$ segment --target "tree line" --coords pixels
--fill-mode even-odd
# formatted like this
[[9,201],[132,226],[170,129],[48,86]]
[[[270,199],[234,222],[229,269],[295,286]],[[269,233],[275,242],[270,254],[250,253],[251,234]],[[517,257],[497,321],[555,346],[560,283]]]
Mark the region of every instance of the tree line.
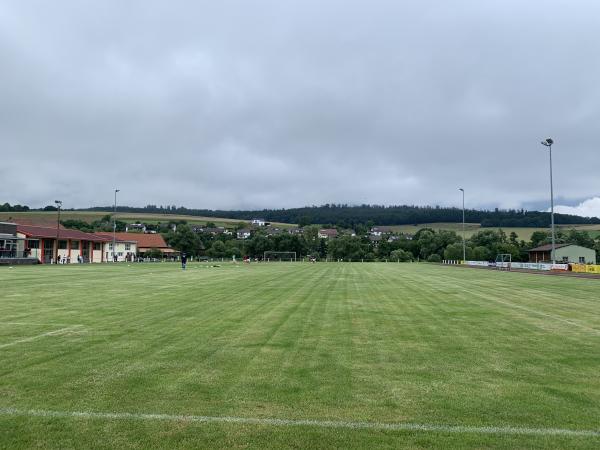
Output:
[[[330,224],[346,228],[355,228],[359,225],[400,225],[444,222],[457,223],[462,221],[462,209],[451,207],[404,205],[367,205],[327,204],[319,206],[307,206],[299,208],[251,210],[226,210],[192,209],[183,206],[169,205],[164,206],[151,204],[143,207],[117,206],[117,212],[172,214],[227,218],[247,221],[259,217],[271,222],[296,223],[302,226],[313,224]],[[478,223],[483,227],[549,227],[551,215],[547,212],[510,209],[502,210],[497,208],[493,210],[483,210],[469,209],[465,210],[465,220],[469,223]],[[561,214],[555,214],[555,222],[560,225],[579,224],[600,224],[600,218]],[[0,208],[0,212],[49,211],[56,211],[56,207],[52,205],[37,209],[33,209],[25,205],[11,205],[5,202]],[[103,211],[109,213],[114,209],[110,205],[79,210]],[[67,211],[76,209],[63,209]]]
[[25,212],[30,210],[29,206],[19,204],[11,205],[9,203],[5,203],[0,205],[0,212]]
[[[366,204],[355,206],[344,204],[327,204],[319,206],[308,206],[300,208],[251,210],[225,210],[191,209],[181,206],[170,205],[166,206],[148,205],[144,207],[117,206],[118,212],[142,213],[179,214],[197,216],[218,217],[249,221],[254,218],[262,218],[271,222],[296,223],[302,226],[312,224],[333,224],[340,227],[353,228],[360,224],[395,225],[447,222],[462,222],[462,209],[450,207],[403,205],[387,206]],[[502,210],[497,208],[493,210],[483,210],[469,209],[465,210],[465,220],[469,223],[479,223],[483,227],[546,227],[550,225],[550,214],[547,212],[512,209]],[[555,214],[555,222],[562,225],[577,224],[600,224],[600,218],[561,214]],[[90,208],[94,210],[111,212],[112,207]]]
[[[214,235],[209,232],[197,232],[182,219],[160,223],[147,225],[148,229],[162,234],[170,246],[191,256],[205,256],[213,258],[249,257],[261,258],[266,251],[296,252],[297,257],[312,256],[322,259],[332,259],[376,261],[393,260],[408,261],[415,260],[440,261],[444,259],[459,260],[463,258],[462,237],[453,231],[422,228],[414,236],[404,235],[388,235],[377,241],[369,240],[369,229],[361,224],[356,229],[356,236],[344,235],[344,229],[339,228],[341,236],[334,239],[318,238],[319,225],[304,226],[301,233],[291,234],[284,230],[275,235],[268,235],[266,227],[255,229],[249,239],[236,239],[235,234],[224,234]],[[534,231],[529,241],[521,240],[515,232],[507,234],[501,229],[483,229],[466,240],[465,246],[467,260],[494,260],[499,253],[510,254],[513,261],[528,261],[528,250],[551,242],[550,231]],[[556,235],[556,243],[569,243],[593,249],[600,255],[600,236],[593,238],[587,231],[558,229]],[[70,219],[61,221],[63,226],[87,232],[102,231],[112,231],[113,223],[109,214],[91,223]],[[116,231],[125,231],[127,223],[116,220]],[[240,221],[236,228],[242,228],[248,225]],[[214,223],[207,223],[206,228],[215,228]]]
[[[374,241],[367,235],[345,235],[332,239],[318,238],[318,226],[305,226],[302,234],[290,234],[286,232],[270,236],[261,229],[256,230],[249,239],[240,240],[231,235],[222,234],[215,236],[209,233],[195,233],[189,225],[182,224],[164,234],[167,243],[174,248],[193,256],[206,256],[214,258],[227,258],[248,256],[254,258],[261,258],[266,251],[296,252],[298,258],[309,255],[321,259],[353,261],[402,261],[423,260],[431,262],[439,262],[444,259],[461,260],[463,256],[462,238],[454,231],[441,230],[437,231],[429,228],[420,229],[414,236],[399,235],[391,239],[384,237],[378,241]],[[511,254],[513,261],[528,261],[528,249],[551,242],[550,232],[535,231],[529,241],[519,240],[517,234],[512,232],[508,235],[502,230],[487,229],[479,231],[465,241],[467,260],[493,261],[499,253]],[[600,254],[600,238],[593,239],[586,231],[571,230],[567,231],[558,230],[556,238],[557,243],[570,243],[594,249]]]

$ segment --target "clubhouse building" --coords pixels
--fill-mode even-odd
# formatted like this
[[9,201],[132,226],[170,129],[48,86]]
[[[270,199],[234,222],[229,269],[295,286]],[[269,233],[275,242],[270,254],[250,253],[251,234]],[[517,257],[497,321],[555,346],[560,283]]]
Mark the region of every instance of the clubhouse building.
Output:
[[87,262],[106,262],[105,249],[110,241],[112,247],[112,239],[76,230],[17,224],[17,236],[24,240],[23,252],[29,257],[35,258],[41,263],[64,262],[68,263]]
[[[56,263],[92,263],[132,261],[152,250],[157,250],[165,257],[176,257],[179,253],[167,245],[161,234],[128,233],[116,233],[114,237],[112,232],[104,232],[88,233],[78,230],[43,226],[8,223],[0,223],[0,258],[4,261],[38,262],[43,264]],[[115,242],[115,247],[113,250],[113,237]]]
[[[555,259],[557,262],[564,263],[596,264],[596,250],[572,244],[558,243],[555,246]],[[552,244],[547,244],[529,250],[529,262],[545,262],[552,261],[552,257],[551,253],[552,249]]]

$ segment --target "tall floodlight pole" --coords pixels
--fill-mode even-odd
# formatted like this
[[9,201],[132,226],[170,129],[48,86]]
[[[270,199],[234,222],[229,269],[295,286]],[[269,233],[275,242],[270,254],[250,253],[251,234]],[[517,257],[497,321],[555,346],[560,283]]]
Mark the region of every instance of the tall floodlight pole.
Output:
[[115,189],[114,192],[114,204],[113,225],[113,243],[112,250],[113,262],[115,261],[116,249],[116,211],[117,193],[121,191],[119,189]]
[[462,193],[462,229],[463,257],[463,261],[466,261],[466,250],[465,229],[465,192],[463,188],[459,188],[459,189]]
[[552,241],[551,254],[552,263],[555,264],[555,235],[554,212],[553,187],[553,181],[552,158],[552,146],[554,142],[552,138],[548,138],[541,142],[541,144],[549,148],[550,173],[550,183],[551,205],[551,237]]
[[62,201],[60,200],[55,200],[55,204],[57,205],[57,210],[58,212],[57,217],[56,238],[56,246],[55,259],[54,257],[55,263],[58,261],[59,241],[59,237],[60,217],[60,210],[62,205]]

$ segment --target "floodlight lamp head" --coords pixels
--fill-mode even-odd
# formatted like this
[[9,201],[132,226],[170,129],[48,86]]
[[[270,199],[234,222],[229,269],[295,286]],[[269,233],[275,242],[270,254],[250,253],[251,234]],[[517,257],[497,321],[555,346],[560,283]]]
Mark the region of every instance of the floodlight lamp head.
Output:
[[55,200],[55,204],[59,205],[60,206],[62,205],[62,201],[60,200]]
[[120,189],[115,189],[115,193],[120,192]]
[[550,147],[554,142],[552,138],[548,138],[541,142],[541,143],[546,146]]
[[460,191],[464,192],[464,189],[463,188],[459,188]]

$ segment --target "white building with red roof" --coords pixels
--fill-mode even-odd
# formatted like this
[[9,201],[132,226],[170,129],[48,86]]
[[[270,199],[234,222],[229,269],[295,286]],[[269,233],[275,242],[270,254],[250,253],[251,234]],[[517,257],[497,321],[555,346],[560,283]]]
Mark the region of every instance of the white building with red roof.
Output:
[[25,240],[25,250],[30,256],[38,259],[40,263],[51,263],[57,260],[70,263],[85,262],[105,262],[105,245],[113,241],[105,236],[62,228],[56,228],[17,224],[17,236]]
[[[164,256],[173,256],[179,253],[167,245],[162,235],[157,234],[118,232],[115,235],[117,240],[124,243],[135,243],[137,252],[138,255],[142,255],[153,249],[159,250]],[[104,237],[108,237],[112,240],[113,232],[98,232],[94,234]],[[119,248],[117,245],[117,252],[119,252]]]

